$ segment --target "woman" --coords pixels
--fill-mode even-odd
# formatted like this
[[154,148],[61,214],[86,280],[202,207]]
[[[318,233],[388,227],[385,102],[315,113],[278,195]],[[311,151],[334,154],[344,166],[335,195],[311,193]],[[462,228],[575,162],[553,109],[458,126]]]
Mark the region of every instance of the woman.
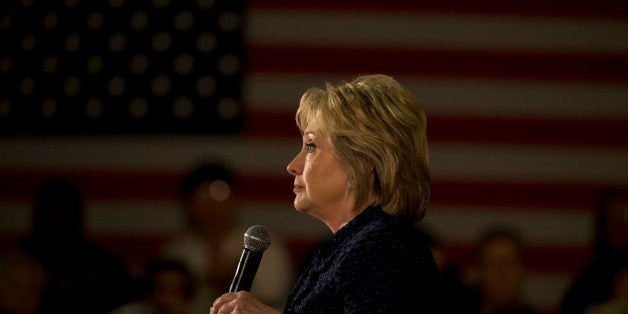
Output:
[[[286,304],[284,313],[333,313],[400,312],[431,313],[437,283],[438,271],[431,254],[411,225],[422,218],[428,205],[430,186],[425,113],[416,98],[392,78],[384,75],[368,75],[338,86],[327,85],[325,89],[312,88],[303,94],[296,116],[296,121],[302,135],[303,147],[286,169],[294,176],[295,208],[324,222],[335,235],[321,249],[299,279]],[[224,294],[214,302],[211,313],[276,313],[277,311],[252,298],[248,292]]]

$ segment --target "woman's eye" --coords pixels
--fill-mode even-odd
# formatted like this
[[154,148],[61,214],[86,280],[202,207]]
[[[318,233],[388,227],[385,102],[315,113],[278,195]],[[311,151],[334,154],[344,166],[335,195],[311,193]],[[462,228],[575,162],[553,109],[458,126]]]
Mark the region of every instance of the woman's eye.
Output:
[[306,151],[310,153],[315,151],[316,147],[317,146],[313,143],[306,143],[305,146]]

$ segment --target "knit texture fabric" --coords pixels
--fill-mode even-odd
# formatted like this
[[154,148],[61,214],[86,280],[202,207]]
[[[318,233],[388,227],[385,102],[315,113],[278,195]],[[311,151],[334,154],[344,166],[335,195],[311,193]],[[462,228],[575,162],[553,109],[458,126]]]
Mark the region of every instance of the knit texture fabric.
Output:
[[433,304],[438,299],[439,275],[432,254],[408,221],[401,217],[394,217],[387,214],[378,207],[369,207],[342,228],[322,247],[299,279],[287,302],[284,313],[432,313]]

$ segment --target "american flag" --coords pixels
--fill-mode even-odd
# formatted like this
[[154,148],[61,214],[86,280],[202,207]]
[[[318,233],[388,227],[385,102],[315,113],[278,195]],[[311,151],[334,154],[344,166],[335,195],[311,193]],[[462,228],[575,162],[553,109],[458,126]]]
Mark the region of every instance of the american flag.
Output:
[[621,1],[468,1],[450,0],[427,3],[401,0],[381,1],[313,1],[255,0],[247,2],[244,24],[245,57],[243,86],[244,130],[231,135],[198,134],[99,136],[0,136],[0,237],[14,239],[28,232],[33,189],[47,178],[61,176],[75,180],[85,192],[89,235],[131,265],[140,265],[161,243],[184,226],[175,192],[180,179],[201,159],[223,159],[236,170],[244,200],[239,223],[244,227],[260,223],[289,241],[296,257],[310,244],[331,235],[321,223],[292,209],[292,179],[284,169],[301,145],[293,117],[301,94],[309,87],[347,80],[361,74],[382,73],[395,77],[421,100],[428,115],[428,134],[433,181],[431,205],[423,224],[447,245],[449,252],[465,267],[470,265],[473,242],[488,225],[507,224],[519,229],[530,250],[524,298],[542,312],[553,313],[575,274],[588,261],[593,235],[593,213],[597,198],[604,189],[628,187],[628,3]]

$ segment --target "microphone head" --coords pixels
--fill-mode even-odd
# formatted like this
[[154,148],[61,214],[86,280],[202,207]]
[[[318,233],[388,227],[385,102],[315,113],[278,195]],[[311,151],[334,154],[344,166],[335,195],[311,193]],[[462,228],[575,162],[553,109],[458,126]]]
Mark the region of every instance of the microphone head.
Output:
[[258,253],[262,253],[270,246],[271,242],[270,235],[267,229],[263,226],[259,225],[255,225],[248,228],[244,235],[244,248]]

